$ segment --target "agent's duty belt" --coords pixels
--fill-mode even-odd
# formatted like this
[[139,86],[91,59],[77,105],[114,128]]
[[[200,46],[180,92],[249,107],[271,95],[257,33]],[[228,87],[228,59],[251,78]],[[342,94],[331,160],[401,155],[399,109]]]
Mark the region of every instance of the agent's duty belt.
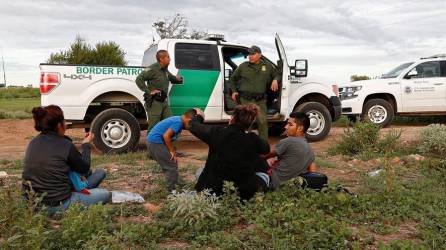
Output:
[[161,91],[157,93],[153,95],[152,94],[152,98],[156,101],[160,102],[164,102],[165,101],[167,97],[167,93],[163,91]]
[[243,91],[239,91],[240,96],[245,99],[259,101],[263,100],[267,98],[267,94],[263,93],[256,93]]
[[167,97],[167,93],[163,91],[161,91],[157,93],[152,95],[148,92],[144,93],[144,101],[145,101],[148,108],[150,108],[152,105],[153,101],[162,102],[164,102],[165,101]]

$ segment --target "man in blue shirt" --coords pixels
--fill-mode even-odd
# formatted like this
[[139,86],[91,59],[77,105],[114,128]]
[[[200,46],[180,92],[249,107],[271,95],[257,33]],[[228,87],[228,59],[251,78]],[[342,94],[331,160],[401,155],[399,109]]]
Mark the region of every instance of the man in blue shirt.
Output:
[[173,116],[165,119],[155,125],[147,136],[149,154],[161,167],[165,175],[168,192],[175,190],[178,179],[178,168],[176,152],[173,143],[181,133],[183,129],[188,129],[190,120],[198,113],[195,109],[190,109],[180,116]]

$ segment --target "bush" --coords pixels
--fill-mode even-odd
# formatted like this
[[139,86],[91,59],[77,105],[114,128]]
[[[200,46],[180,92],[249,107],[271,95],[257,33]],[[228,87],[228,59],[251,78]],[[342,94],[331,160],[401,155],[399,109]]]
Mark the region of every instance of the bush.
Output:
[[422,130],[419,141],[420,143],[418,150],[422,153],[429,153],[434,154],[440,156],[444,156],[446,152],[446,126],[441,125],[437,124],[433,124]]
[[358,122],[354,124],[353,128],[346,128],[340,140],[335,140],[335,144],[329,150],[329,154],[343,154],[351,156],[362,154],[364,155],[383,154],[393,151],[399,147],[399,139],[401,135],[401,130],[399,131],[392,130],[383,136],[380,136],[380,126],[367,122]]
[[245,217],[248,222],[254,225],[257,230],[257,234],[261,234],[263,248],[268,249],[286,249],[293,245],[296,249],[344,249],[349,248],[345,245],[350,239],[352,234],[345,223],[333,216],[333,213],[345,213],[346,205],[344,204],[349,204],[348,197],[338,198],[337,192],[321,193],[310,190],[301,189],[302,178],[295,178],[282,185],[277,191],[258,196],[250,201],[245,212]]
[[27,203],[22,199],[19,191],[13,186],[8,186],[0,189],[0,239],[4,237],[4,242],[0,241],[0,249],[40,249],[48,237],[51,231],[47,229],[47,217],[41,212],[36,212],[41,198],[37,198],[33,192],[29,192],[30,201]]
[[122,236],[122,240],[131,244],[136,244],[148,247],[154,245],[164,239],[166,234],[165,230],[161,223],[142,224],[132,223],[126,222],[121,227]]
[[112,220],[110,207],[103,205],[95,205],[87,208],[79,205],[72,205],[68,210],[62,213],[63,218],[60,221],[60,228],[56,232],[52,234],[51,246],[49,247],[59,249],[63,248],[66,249],[81,248],[88,245],[87,242],[95,241],[99,240],[103,241],[104,240],[109,241],[107,238],[112,235],[114,228]]
[[198,193],[194,191],[184,191],[180,193],[169,195],[167,202],[162,211],[157,215],[158,223],[163,224],[168,237],[187,240],[193,240],[197,237],[233,227],[242,220],[242,204],[235,188],[233,184],[229,182],[225,182],[223,190],[224,194],[218,197],[206,190]]
[[194,191],[185,191],[178,193],[174,193],[168,196],[167,203],[165,207],[168,211],[172,213],[172,218],[181,222],[188,226],[193,226],[205,222],[209,220],[213,221],[217,220],[217,209],[220,205],[218,202],[218,198],[215,194],[211,194],[207,189],[202,192],[198,193]]

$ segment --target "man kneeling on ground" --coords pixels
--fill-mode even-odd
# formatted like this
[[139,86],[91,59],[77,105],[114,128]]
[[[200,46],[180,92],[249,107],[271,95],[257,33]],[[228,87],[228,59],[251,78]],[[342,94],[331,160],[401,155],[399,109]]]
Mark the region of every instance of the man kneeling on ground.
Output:
[[149,154],[161,167],[164,173],[168,191],[170,192],[176,189],[176,187],[178,180],[178,165],[176,152],[173,143],[181,133],[183,129],[188,129],[190,120],[197,114],[196,110],[190,109],[180,116],[173,116],[163,120],[155,125],[147,137]]
[[285,127],[287,138],[280,140],[270,152],[269,154],[263,156],[264,160],[278,156],[278,161],[269,161],[271,167],[268,173],[271,179],[270,185],[270,189],[275,190],[283,183],[304,173],[309,172],[316,172],[316,166],[314,162],[315,159],[313,151],[305,138],[305,134],[310,125],[310,121],[307,115],[301,112],[292,112]]

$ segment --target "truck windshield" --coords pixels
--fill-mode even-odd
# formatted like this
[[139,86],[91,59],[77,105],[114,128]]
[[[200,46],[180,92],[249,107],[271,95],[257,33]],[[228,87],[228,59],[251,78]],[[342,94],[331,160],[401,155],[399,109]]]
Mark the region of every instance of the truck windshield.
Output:
[[156,53],[158,49],[158,45],[151,45],[144,53],[143,59],[142,62],[142,66],[146,67],[151,65],[152,64],[156,62]]
[[385,74],[383,74],[381,78],[395,78],[400,75],[402,71],[414,63],[412,62],[408,62],[410,63],[405,63],[400,65],[389,72]]
[[247,61],[247,56],[242,53],[237,53],[237,54],[230,56],[230,60],[235,64],[237,65],[237,67],[242,63]]

